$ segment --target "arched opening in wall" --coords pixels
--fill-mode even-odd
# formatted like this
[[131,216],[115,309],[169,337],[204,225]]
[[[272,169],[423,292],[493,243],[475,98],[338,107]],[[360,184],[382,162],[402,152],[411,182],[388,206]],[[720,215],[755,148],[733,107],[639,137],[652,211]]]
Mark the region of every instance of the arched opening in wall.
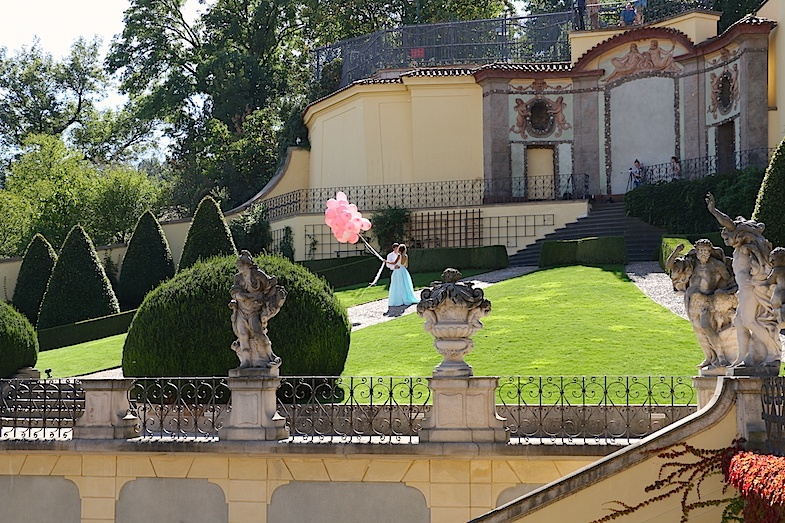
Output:
[[555,193],[555,156],[554,147],[550,146],[528,146],[526,149],[526,196],[527,200],[553,200]]
[[736,168],[735,155],[735,132],[734,119],[717,126],[716,132],[717,174],[731,171]]

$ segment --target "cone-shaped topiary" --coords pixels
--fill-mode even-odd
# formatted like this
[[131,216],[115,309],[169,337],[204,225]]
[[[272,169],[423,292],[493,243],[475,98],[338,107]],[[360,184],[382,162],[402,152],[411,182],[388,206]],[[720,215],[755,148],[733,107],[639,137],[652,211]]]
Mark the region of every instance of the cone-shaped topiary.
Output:
[[236,255],[237,251],[231,234],[218,205],[212,197],[206,196],[200,202],[194,215],[187,235],[179,265],[179,271],[191,266],[199,260],[205,260],[213,256]]
[[12,300],[15,307],[35,326],[41,303],[53,268],[57,258],[55,251],[49,242],[40,234],[36,234],[28,245],[21,264]]
[[21,368],[34,366],[37,361],[39,346],[34,328],[24,315],[18,312],[10,305],[4,302],[0,302],[0,378],[7,378],[13,375]]
[[[123,347],[123,371],[126,376],[150,377],[157,376],[226,376],[229,369],[239,367],[237,355],[230,347],[235,338],[232,329],[229,291],[236,273],[236,256],[209,259],[179,273],[148,294],[136,314]],[[346,312],[325,282],[303,267],[278,256],[265,255],[256,258],[257,265],[270,275],[275,276],[288,293],[286,301],[278,314],[269,321],[268,330],[273,352],[284,360],[280,370],[284,375],[341,375],[348,352],[350,337],[350,326]]]
[[765,223],[765,237],[775,246],[785,246],[785,196],[785,140],[783,140],[778,147],[771,160],[765,174],[758,194],[754,210],[751,219]]
[[129,310],[137,308],[143,300],[145,295],[164,281],[174,276],[175,268],[170,248],[159,222],[151,212],[147,210],[139,219],[129,243],[123,262],[118,284],[118,297],[122,310]]
[[54,267],[42,302],[38,320],[38,328],[43,329],[118,313],[119,304],[90,238],[79,224],[69,231]]

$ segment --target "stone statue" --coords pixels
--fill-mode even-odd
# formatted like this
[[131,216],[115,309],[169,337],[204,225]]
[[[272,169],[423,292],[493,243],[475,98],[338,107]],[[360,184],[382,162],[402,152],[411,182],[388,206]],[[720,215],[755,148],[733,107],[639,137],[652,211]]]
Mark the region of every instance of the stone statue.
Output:
[[770,257],[771,270],[767,278],[766,283],[772,286],[771,293],[771,304],[777,318],[779,330],[785,328],[785,309],[783,306],[785,303],[785,248],[778,247],[772,250]]
[[268,275],[258,267],[247,250],[242,250],[237,261],[238,272],[235,276],[230,292],[232,299],[228,306],[233,310],[231,320],[234,333],[237,337],[230,347],[237,353],[240,363],[239,369],[256,368],[278,369],[282,360],[272,352],[271,343],[267,335],[267,321],[276,315],[285,301],[287,294],[283,286],[279,285],[276,277]]
[[738,339],[739,355],[733,366],[750,368],[755,374],[779,374],[782,347],[780,342],[777,317],[771,303],[771,292],[769,278],[771,272],[770,257],[772,250],[770,243],[763,235],[765,224],[740,217],[733,219],[716,208],[714,196],[710,192],[706,197],[707,208],[723,227],[721,234],[726,244],[734,248],[732,266],[738,289],[737,294],[738,304],[734,321]]
[[444,359],[434,370],[434,376],[473,376],[472,367],[462,359],[473,349],[473,341],[469,338],[483,326],[480,320],[491,311],[491,302],[485,299],[483,291],[472,287],[472,283],[460,283],[461,274],[457,269],[448,268],[442,274],[443,282],[433,282],[432,287],[421,292],[421,300],[417,307],[417,314],[425,319],[424,329],[435,337],[434,346]]
[[685,292],[685,309],[704,354],[704,361],[698,365],[703,375],[724,373],[724,368],[737,359],[738,353],[737,337],[733,325],[737,302],[735,294],[736,286],[729,260],[721,248],[714,246],[708,239],[702,239],[695,242],[695,247],[684,256],[679,256],[684,248],[683,243],[677,246],[666,262],[675,290]]

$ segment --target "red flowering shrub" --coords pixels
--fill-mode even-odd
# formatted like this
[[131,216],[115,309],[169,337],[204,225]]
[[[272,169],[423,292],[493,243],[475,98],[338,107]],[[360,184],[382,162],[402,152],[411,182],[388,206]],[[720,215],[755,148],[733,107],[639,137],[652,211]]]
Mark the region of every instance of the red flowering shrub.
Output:
[[738,489],[745,501],[743,512],[745,522],[754,523],[779,523],[785,520],[785,458],[776,456],[755,454],[751,452],[738,452],[732,457],[726,481]]

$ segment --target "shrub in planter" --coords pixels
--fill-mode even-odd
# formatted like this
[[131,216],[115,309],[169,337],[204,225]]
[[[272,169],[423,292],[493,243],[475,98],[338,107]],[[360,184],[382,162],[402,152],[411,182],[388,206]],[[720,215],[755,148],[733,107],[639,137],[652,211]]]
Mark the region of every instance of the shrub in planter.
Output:
[[218,204],[212,197],[206,196],[201,200],[193,217],[185,242],[179,265],[179,271],[190,267],[200,260],[205,260],[213,256],[236,255],[237,251],[231,234]]
[[[209,259],[181,272],[148,294],[132,322],[123,350],[123,371],[126,376],[150,377],[159,376],[226,376],[229,369],[239,367],[239,360],[230,347],[235,338],[232,330],[229,291],[236,273],[236,255]],[[269,274],[277,277],[288,293],[286,301],[278,314],[269,321],[268,332],[274,353],[282,358],[281,373],[285,375],[338,375],[342,372],[349,349],[350,326],[346,312],[325,282],[304,268],[279,256],[266,255],[255,258],[259,267]]]
[[41,306],[37,323],[39,330],[118,313],[120,311],[118,302],[91,240],[80,225],[73,227],[66,238],[59,256],[53,268]]
[[40,234],[36,234],[28,245],[21,264],[12,300],[15,307],[35,326],[40,308],[52,270],[57,259],[57,255],[49,242]]
[[129,243],[123,262],[118,284],[118,297],[122,310],[129,310],[137,308],[141,303],[147,293],[156,287],[162,282],[174,276],[175,270],[173,259],[168,243],[159,222],[151,212],[147,211],[139,219]]
[[24,315],[17,311],[10,305],[4,302],[0,302],[0,378],[7,378],[13,375],[21,368],[34,366],[37,361],[39,346],[33,326]]

